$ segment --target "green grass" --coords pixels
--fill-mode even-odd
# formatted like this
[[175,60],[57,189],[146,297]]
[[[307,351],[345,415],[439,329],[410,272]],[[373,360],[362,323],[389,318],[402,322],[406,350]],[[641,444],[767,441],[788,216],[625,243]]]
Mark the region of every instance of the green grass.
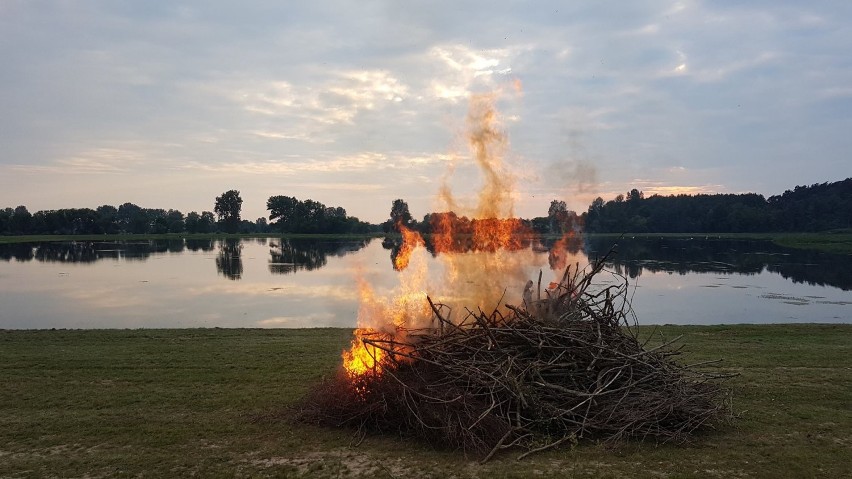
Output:
[[782,246],[800,249],[804,249],[817,250],[830,253],[848,254],[852,254],[852,233],[846,231],[842,232],[830,233],[795,234],[783,235],[773,240],[777,244]]
[[391,437],[370,437],[354,448],[351,431],[295,425],[287,420],[287,408],[324,376],[334,372],[351,332],[341,329],[287,330],[148,330],[0,331],[0,477],[374,477],[472,477],[497,478],[540,476],[611,477],[852,477],[852,326],[846,325],[702,326],[663,328],[666,338],[684,333],[690,361],[724,357],[724,369],[742,374],[729,382],[740,417],[732,426],[704,435],[688,446],[630,443],[614,446],[584,443],[572,450],[553,451],[520,461],[506,454],[483,466],[459,452],[433,450],[418,441]]
[[[770,241],[780,246],[791,248],[819,251],[838,254],[852,254],[852,233],[848,230],[833,231],[812,233],[696,233],[692,234],[682,233],[625,233],[626,236],[641,238],[656,238],[660,237],[673,238],[682,238],[687,237],[721,239],[756,240]],[[619,238],[621,234],[593,234],[593,236]]]

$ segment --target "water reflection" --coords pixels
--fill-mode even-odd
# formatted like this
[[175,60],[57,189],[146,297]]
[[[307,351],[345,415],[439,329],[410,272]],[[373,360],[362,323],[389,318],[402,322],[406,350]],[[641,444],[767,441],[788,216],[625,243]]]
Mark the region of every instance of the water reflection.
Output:
[[244,242],[270,246],[269,271],[275,274],[287,274],[302,270],[311,271],[326,266],[329,256],[341,256],[363,249],[371,239],[339,241],[320,241],[312,239],[283,239],[251,238],[247,239],[183,239],[105,242],[87,241],[53,242],[0,244],[0,260],[25,262],[34,260],[42,262],[71,263],[93,263],[100,260],[146,260],[153,256],[167,254],[180,254],[186,250],[194,252],[217,252],[215,263],[217,272],[230,280],[240,280],[243,274],[242,251]]
[[[692,273],[736,273],[742,275],[755,275],[766,271],[777,274],[796,283],[804,283],[821,286],[832,286],[847,291],[852,290],[852,259],[851,255],[835,255],[812,251],[784,248],[767,241],[739,240],[704,238],[662,238],[623,238],[617,241],[616,253],[611,260],[612,266],[619,272],[631,278],[639,277],[644,271],[676,273],[683,276]],[[617,240],[600,237],[587,239],[584,248],[588,256],[592,258],[605,254]]]
[[326,266],[329,256],[341,256],[358,251],[366,246],[372,239],[367,239],[343,242],[337,241],[320,241],[312,239],[291,239],[283,238],[270,243],[270,250],[269,271],[274,274],[289,274],[302,270],[311,271]]
[[[783,248],[766,241],[738,240],[706,238],[626,238],[576,237],[565,240],[547,239],[522,245],[547,254],[551,269],[563,270],[568,259],[583,253],[592,258],[605,254],[617,240],[617,254],[611,258],[611,266],[618,272],[633,279],[646,272],[685,275],[693,273],[734,273],[744,275],[754,275],[766,272],[775,273],[795,283],[835,287],[847,291],[852,290],[852,256]],[[206,253],[216,252],[215,265],[218,273],[231,280],[242,280],[244,273],[242,251],[244,243],[269,246],[268,269],[271,274],[290,274],[301,270],[311,271],[326,267],[329,257],[340,257],[360,250],[369,244],[370,239],[346,241],[283,238],[277,239],[257,238],[217,240],[207,239],[180,239],[145,241],[82,241],[0,244],[0,261],[59,263],[94,263],[102,260],[144,261],[156,255],[180,254],[186,251]],[[399,253],[400,241],[387,239],[381,243],[383,248],[390,251],[391,267]],[[431,240],[426,237],[426,248],[434,257],[436,253]]]
[[[358,268],[379,290],[395,288],[400,276],[386,262],[393,242],[340,241],[275,238],[230,240],[195,239],[163,241],[36,243],[0,245],[0,328],[205,327],[354,327],[359,307],[353,271]],[[657,239],[622,239],[609,267],[635,279],[636,293],[632,301],[639,319],[645,324],[695,324],[793,322],[849,322],[852,257],[784,249],[762,241]],[[535,253],[535,264],[560,270],[569,263],[587,264],[586,253],[593,258],[608,251],[614,239],[595,238],[588,240],[530,242],[528,248]]]
[[209,252],[214,250],[215,246],[214,240],[210,239],[185,239],[185,245],[188,250],[195,252]]
[[227,278],[233,280],[239,280],[243,272],[243,265],[241,257],[242,246],[239,239],[227,239],[220,243],[218,254],[215,261],[218,272]]

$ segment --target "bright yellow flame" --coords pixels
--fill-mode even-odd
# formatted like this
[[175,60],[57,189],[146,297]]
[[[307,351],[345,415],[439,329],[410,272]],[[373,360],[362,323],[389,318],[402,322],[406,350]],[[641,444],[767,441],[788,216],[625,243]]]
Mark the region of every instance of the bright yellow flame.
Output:
[[432,240],[439,267],[430,272],[424,241],[419,234],[400,225],[403,243],[395,260],[395,266],[399,273],[399,286],[388,296],[381,296],[363,279],[358,280],[360,302],[357,331],[350,350],[343,353],[344,367],[354,377],[371,372],[379,374],[392,364],[385,352],[364,344],[363,339],[378,332],[403,343],[406,329],[433,327],[431,308],[426,300],[427,294],[436,302],[449,306],[448,320],[462,321],[467,310],[492,309],[501,304],[519,304],[531,268],[537,269],[543,261],[531,248],[531,233],[521,220],[513,217],[513,178],[503,167],[502,158],[508,141],[500,128],[498,114],[494,107],[495,95],[476,95],[471,98],[468,117],[468,140],[472,158],[483,176],[483,185],[477,196],[477,204],[470,208],[460,207],[446,181],[439,189],[439,199],[450,213],[432,214]]
[[352,376],[357,376],[372,372],[380,375],[382,367],[382,358],[386,355],[384,351],[371,345],[364,343],[363,339],[365,335],[373,335],[375,331],[359,328],[355,332],[351,347],[348,351],[343,351],[343,365],[345,370]]

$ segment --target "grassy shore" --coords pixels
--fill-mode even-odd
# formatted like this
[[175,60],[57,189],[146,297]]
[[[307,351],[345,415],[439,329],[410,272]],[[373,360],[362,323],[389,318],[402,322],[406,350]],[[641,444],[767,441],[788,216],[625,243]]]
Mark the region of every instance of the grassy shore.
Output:
[[[696,233],[692,234],[680,233],[625,233],[626,236],[641,238],[657,238],[661,237],[672,238],[701,238],[770,241],[780,246],[784,247],[838,254],[852,254],[852,231],[845,230],[827,232],[811,233]],[[592,236],[618,238],[622,234],[595,234]]]
[[686,362],[725,357],[724,369],[742,374],[729,382],[740,417],[735,424],[699,437],[694,444],[683,446],[630,443],[613,446],[584,443],[572,450],[553,451],[518,462],[509,454],[483,465],[459,452],[433,450],[414,440],[372,436],[353,448],[351,431],[317,428],[289,423],[287,407],[303,396],[310,386],[339,366],[339,354],[351,338],[348,329],[283,330],[152,330],[0,331],[0,477],[249,477],[526,477],[535,474],[547,477],[852,477],[852,325],[701,326],[663,328],[665,337],[685,334]]

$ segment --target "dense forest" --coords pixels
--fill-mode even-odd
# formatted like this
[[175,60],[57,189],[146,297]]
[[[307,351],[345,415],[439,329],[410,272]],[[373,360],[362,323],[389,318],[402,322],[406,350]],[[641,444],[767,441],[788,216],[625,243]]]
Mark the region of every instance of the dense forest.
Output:
[[[280,205],[281,195],[269,198],[270,218],[279,220],[271,225],[262,217],[250,222],[240,217],[242,202],[239,191],[230,190],[215,198],[213,211],[191,212],[186,214],[174,209],[167,210],[141,207],[132,203],[125,203],[119,206],[104,205],[96,208],[74,208],[38,211],[31,214],[25,206],[0,209],[0,234],[7,235],[159,234],[174,233],[241,233],[246,234],[275,232],[296,233],[366,233],[376,231],[381,227],[363,222],[354,217],[347,216],[345,209],[338,207],[327,207],[321,203],[310,200],[300,201],[290,197],[294,205],[293,210],[283,214]],[[298,224],[293,228],[293,217],[298,218]]]
[[635,189],[606,202],[601,198],[595,199],[585,214],[585,231],[619,233],[623,232],[698,233],[753,232],[813,232],[852,228],[852,177],[838,182],[799,186],[782,194],[765,199],[762,195],[752,193],[736,194],[653,196],[645,198],[642,192]]
[[[606,202],[598,196],[582,215],[568,209],[564,201],[553,200],[546,215],[522,221],[533,232],[557,234],[583,229],[588,232],[625,233],[817,232],[852,228],[852,177],[838,182],[799,186],[767,199],[756,193],[733,194],[654,196],[646,197],[637,188]],[[399,198],[392,203],[389,219],[380,225],[373,225],[347,215],[345,208],[327,206],[317,201],[284,196],[271,196],[267,202],[269,217],[248,221],[240,217],[242,201],[238,191],[230,190],[215,199],[213,211],[191,212],[185,215],[181,211],[145,208],[127,202],[119,206],[104,205],[95,209],[75,208],[29,212],[25,206],[0,209],[0,235],[44,234],[129,234],[194,233],[354,233],[393,232],[401,224],[424,233],[432,232],[436,219],[455,214],[451,212],[426,214],[420,222],[413,218],[405,201]],[[462,224],[477,222],[463,217],[458,220]]]

